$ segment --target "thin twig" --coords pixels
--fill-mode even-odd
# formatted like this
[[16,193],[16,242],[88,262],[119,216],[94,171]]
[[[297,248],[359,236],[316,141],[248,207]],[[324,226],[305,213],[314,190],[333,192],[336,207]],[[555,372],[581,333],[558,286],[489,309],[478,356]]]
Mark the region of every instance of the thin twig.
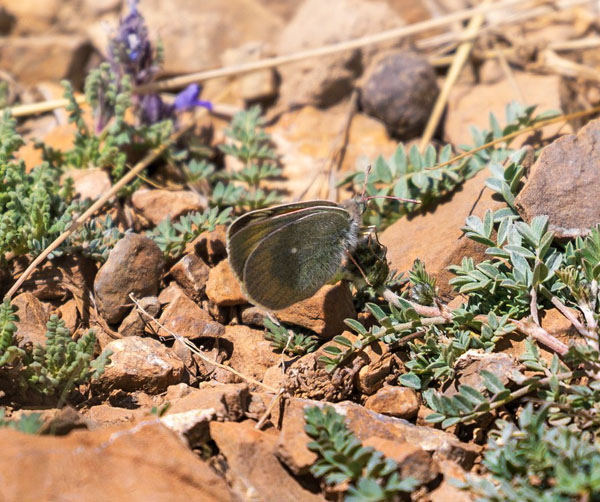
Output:
[[276,393],[279,391],[251,377],[244,375],[233,368],[220,363],[208,357],[199,350],[193,343],[164,325],[142,307],[137,299],[131,293],[129,296],[139,311],[146,316],[158,326],[172,336],[177,341],[186,347],[204,361],[210,364],[229,372],[246,381],[263,388],[269,392]]
[[454,157],[446,162],[430,167],[425,168],[425,170],[435,170],[445,167],[465,158],[469,157],[478,152],[515,138],[523,134],[526,134],[558,122],[566,121],[600,112],[600,106],[597,106],[590,109],[565,115],[561,115],[544,121],[541,121],[531,126],[516,131],[474,148]]
[[[204,71],[176,77],[134,88],[133,93],[150,93],[178,89],[190,84],[218,78],[235,76],[259,70],[277,67],[307,59],[324,56],[367,46],[391,40],[400,39],[432,29],[441,27],[470,18],[475,15],[527,4],[522,0],[504,0],[490,5],[486,5],[458,11],[436,19],[432,19],[358,38],[303,51],[288,55],[273,57],[247,63]],[[11,109],[12,116],[19,117],[49,111],[67,106],[68,101],[63,99],[17,106]],[[577,0],[567,3],[567,6],[590,3],[590,0]],[[81,104],[86,101],[84,96],[77,96],[76,101]],[[218,114],[221,110],[216,104],[214,112]],[[231,113],[224,104],[223,111]]]
[[536,325],[531,321],[510,319],[510,322],[515,325],[520,332],[528,336],[533,336],[537,341],[561,356],[564,356],[568,350],[568,346],[553,336],[540,326]]
[[557,297],[550,292],[546,287],[542,285],[540,291],[544,297],[546,297],[554,306],[573,326],[580,334],[586,338],[594,338],[589,331],[584,325],[570,309]]
[[497,55],[498,61],[503,72],[507,80],[513,89],[517,97],[519,102],[525,105],[527,104],[525,97],[520,87],[508,62],[505,54],[498,45],[499,44],[494,44],[494,50]]
[[[461,43],[461,44],[456,52],[454,60],[449,70],[440,93],[437,98],[420,142],[420,150],[423,151],[431,140],[437,129],[451,91],[474,45],[474,40],[470,39]],[[485,19],[484,15],[480,13],[473,16],[470,21],[464,33],[468,37],[475,35],[479,30]],[[486,6],[490,4],[491,0],[484,0],[482,6]]]
[[277,393],[272,399],[269,405],[264,413],[257,423],[256,422],[255,429],[261,430],[264,425],[270,416],[275,406],[283,395],[285,390],[283,387]]
[[82,214],[74,220],[66,230],[35,258],[11,288],[5,296],[5,299],[10,299],[23,283],[40,264],[69,237],[76,231],[95,213],[103,207],[105,203],[111,199],[116,194],[141,171],[166,151],[169,146],[191,128],[191,124],[189,127],[183,128],[172,136],[169,141],[159,147],[151,152],[134,167],[107,192],[103,195]]
[[237,75],[267,68],[277,67],[306,59],[320,57],[355,49],[391,40],[401,39],[421,32],[440,27],[470,18],[475,15],[482,14],[497,10],[504,9],[527,3],[522,0],[507,0],[458,11],[439,18],[424,21],[349,40],[299,52],[293,54],[275,57],[224,68],[215,69],[169,79],[139,87],[135,92],[154,92],[184,87],[189,84],[215,78]]

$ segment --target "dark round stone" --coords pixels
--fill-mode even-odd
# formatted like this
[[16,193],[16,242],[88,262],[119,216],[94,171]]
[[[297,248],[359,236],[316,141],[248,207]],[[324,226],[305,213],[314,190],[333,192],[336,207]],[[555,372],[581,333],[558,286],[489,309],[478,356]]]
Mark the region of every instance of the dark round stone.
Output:
[[368,77],[362,90],[361,99],[362,109],[368,114],[381,120],[386,126],[390,133],[402,139],[408,139],[419,135],[425,127],[439,91],[434,70],[425,58],[411,52],[398,52],[387,56],[377,63]]

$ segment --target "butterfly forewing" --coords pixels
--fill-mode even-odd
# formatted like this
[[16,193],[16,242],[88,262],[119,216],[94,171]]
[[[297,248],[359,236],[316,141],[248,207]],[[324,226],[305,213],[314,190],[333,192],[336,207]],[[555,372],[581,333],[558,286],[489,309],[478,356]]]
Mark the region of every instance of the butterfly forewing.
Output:
[[326,208],[307,210],[306,216],[298,217],[270,233],[254,245],[243,266],[243,284],[247,294],[254,303],[272,310],[278,310],[311,296],[334,276],[344,260],[348,242],[348,237],[353,225],[353,219],[349,212],[339,207],[331,206]]
[[228,238],[233,237],[236,233],[250,224],[265,220],[300,210],[316,207],[340,207],[337,203],[325,200],[314,200],[284,204],[270,208],[255,210],[246,213],[235,220],[230,226],[228,230]]

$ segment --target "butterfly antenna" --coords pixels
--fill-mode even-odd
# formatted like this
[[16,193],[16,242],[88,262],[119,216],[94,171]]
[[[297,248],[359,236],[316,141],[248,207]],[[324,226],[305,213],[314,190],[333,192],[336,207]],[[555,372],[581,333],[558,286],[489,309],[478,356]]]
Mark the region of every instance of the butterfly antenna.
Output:
[[395,196],[391,196],[379,195],[377,196],[370,196],[365,198],[364,200],[367,201],[374,199],[380,199],[380,198],[396,200],[402,202],[420,204],[421,202],[420,200],[414,199],[403,198]]
[[364,201],[368,200],[365,196],[366,191],[368,182],[368,177],[372,168],[372,164],[369,164],[366,170],[365,175],[365,179],[362,191],[360,200],[362,201],[360,202],[366,202]]
[[368,286],[372,287],[372,285],[364,272],[358,263],[354,258],[351,253],[347,252],[347,255],[350,260],[355,265],[365,281]]

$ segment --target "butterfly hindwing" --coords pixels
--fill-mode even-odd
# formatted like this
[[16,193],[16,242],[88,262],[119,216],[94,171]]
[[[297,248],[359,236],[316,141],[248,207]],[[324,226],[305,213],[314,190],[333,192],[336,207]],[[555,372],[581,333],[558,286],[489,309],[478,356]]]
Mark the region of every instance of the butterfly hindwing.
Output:
[[269,234],[296,220],[307,214],[315,214],[338,206],[328,201],[312,201],[301,203],[287,204],[270,209],[257,210],[248,213],[235,220],[228,229],[227,238],[228,257],[232,268],[239,280],[243,282],[243,271],[246,261],[256,245]]
[[342,208],[331,206],[318,211],[310,210],[307,214],[279,227],[255,244],[246,261],[243,270],[243,285],[249,298],[255,303],[272,310],[278,310],[311,296],[335,275],[344,260],[354,222],[349,212]]

